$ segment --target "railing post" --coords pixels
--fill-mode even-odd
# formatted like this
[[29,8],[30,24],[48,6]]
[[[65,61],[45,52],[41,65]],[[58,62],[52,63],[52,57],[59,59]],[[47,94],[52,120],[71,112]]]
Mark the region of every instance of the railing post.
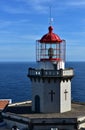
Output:
[[41,69],[41,76],[45,75],[44,74],[44,69]]

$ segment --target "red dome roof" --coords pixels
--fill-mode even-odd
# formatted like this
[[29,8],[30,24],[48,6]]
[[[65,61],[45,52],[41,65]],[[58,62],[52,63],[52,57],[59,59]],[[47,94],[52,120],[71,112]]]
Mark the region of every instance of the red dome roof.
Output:
[[53,33],[52,30],[53,32],[53,27],[51,26],[49,26],[48,30],[49,28],[49,32],[42,37],[39,41],[41,42],[39,43],[54,43],[59,42],[60,43],[62,41],[58,35]]

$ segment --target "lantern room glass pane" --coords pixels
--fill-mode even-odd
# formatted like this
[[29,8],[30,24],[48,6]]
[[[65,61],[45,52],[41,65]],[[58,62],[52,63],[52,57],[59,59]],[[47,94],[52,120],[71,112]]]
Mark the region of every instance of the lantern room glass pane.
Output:
[[65,61],[65,40],[64,42],[58,43],[43,43],[37,42],[38,45],[35,46],[37,46],[36,49],[36,57],[37,61],[45,60],[43,61],[49,60],[50,57],[52,60],[61,60]]

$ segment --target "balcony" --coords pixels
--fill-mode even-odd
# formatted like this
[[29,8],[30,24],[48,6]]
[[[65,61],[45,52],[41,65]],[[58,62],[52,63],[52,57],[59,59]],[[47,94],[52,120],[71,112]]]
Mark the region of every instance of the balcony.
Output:
[[49,70],[39,69],[29,68],[28,71],[28,77],[57,77],[55,78],[59,77],[57,78],[62,77],[60,78],[67,77],[73,77],[74,76],[74,72],[72,68],[66,69],[62,70],[64,69],[56,70]]

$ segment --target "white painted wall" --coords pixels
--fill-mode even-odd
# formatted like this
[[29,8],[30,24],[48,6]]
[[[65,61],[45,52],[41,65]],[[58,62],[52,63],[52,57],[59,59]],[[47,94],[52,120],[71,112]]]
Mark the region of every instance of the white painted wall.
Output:
[[58,61],[57,64],[57,70],[64,69],[65,67],[65,63],[62,61]]
[[52,69],[53,70],[54,69],[53,64],[54,63],[47,61],[49,62],[39,62],[38,65],[38,69],[47,69],[45,70]]
[[40,104],[40,109],[42,113],[43,110],[43,103],[44,105],[43,100],[44,96],[43,92],[44,94],[43,89],[43,84],[44,86],[42,79],[40,82],[36,81],[37,82],[33,81],[32,82],[32,111],[35,111],[35,96],[38,95],[39,95],[41,101]]
[[[61,113],[68,111],[72,110],[71,109],[71,82],[69,79],[68,81],[64,80],[66,81],[61,81],[60,86],[60,95],[61,93],[60,98],[61,96],[60,101],[60,107],[61,105],[60,109]],[[67,92],[65,96],[65,90]]]
[[[38,95],[39,95],[40,99],[40,111],[46,113],[53,112],[57,112],[62,113],[68,111],[72,110],[71,109],[71,82],[70,80],[66,81],[65,79],[65,81],[61,80],[61,81],[58,79],[57,78],[55,83],[54,80],[55,79],[51,79],[49,84],[48,79],[46,79],[44,83],[41,79],[40,81],[40,83],[37,79],[36,82],[32,81],[32,110],[35,111],[35,96]],[[55,94],[53,96],[53,102],[51,102],[51,95],[49,94],[51,91],[52,90]],[[68,93],[66,94],[67,98],[66,96],[67,99],[65,99],[65,89]]]

